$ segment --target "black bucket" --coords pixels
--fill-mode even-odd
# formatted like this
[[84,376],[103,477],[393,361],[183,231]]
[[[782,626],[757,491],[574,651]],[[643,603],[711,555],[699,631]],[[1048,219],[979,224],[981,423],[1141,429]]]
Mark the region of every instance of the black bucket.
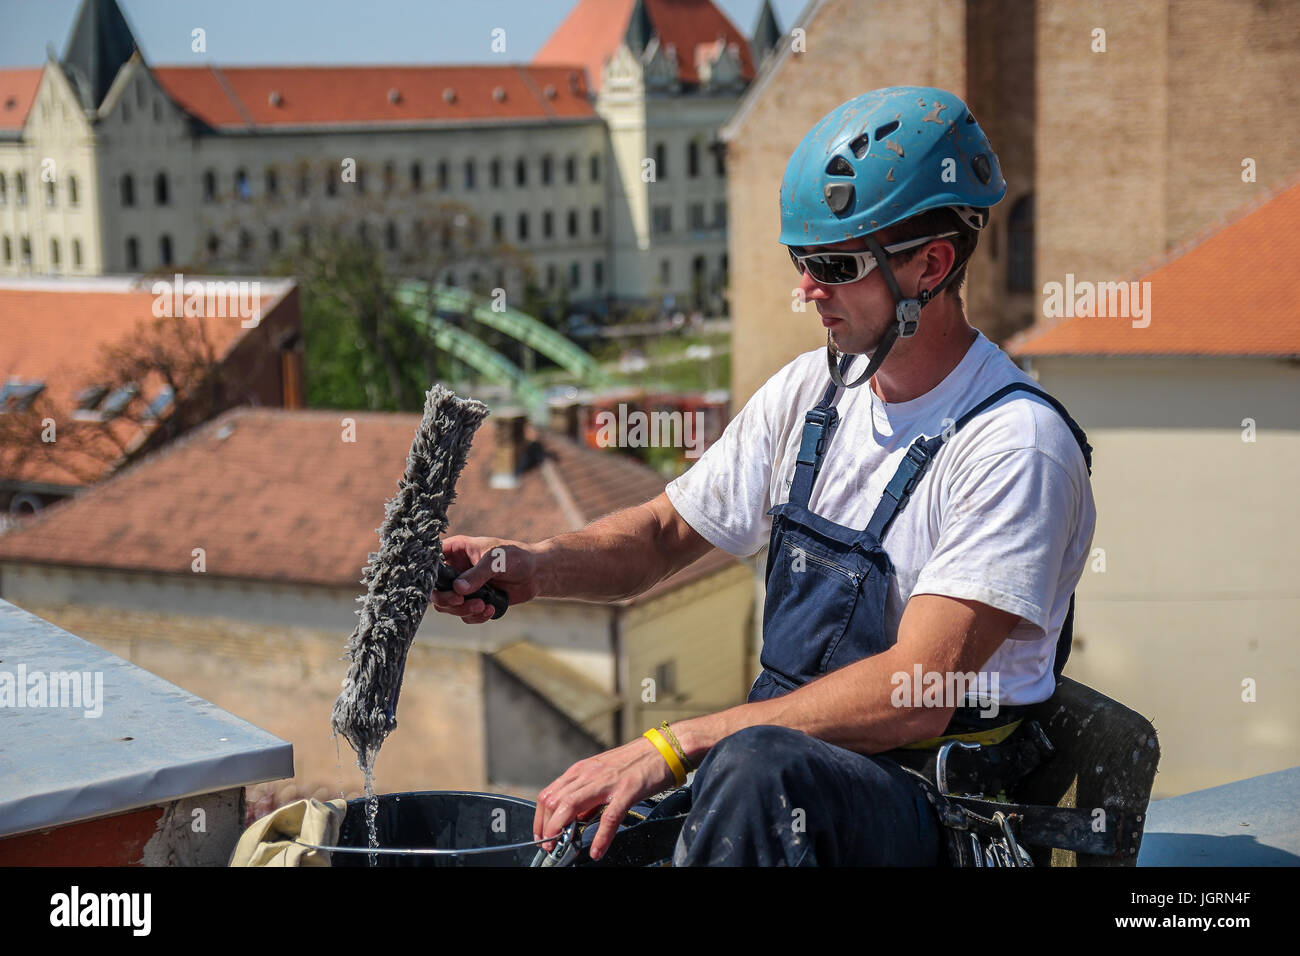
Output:
[[[379,795],[376,828],[379,849],[375,855],[375,866],[385,867],[476,866],[529,867],[539,847],[532,846],[488,852],[444,854],[405,854],[383,853],[384,849],[426,849],[463,850],[494,847],[531,841],[536,804],[522,799],[490,793],[446,791],[423,791]],[[365,812],[365,798],[350,800],[337,845],[344,847],[368,848],[369,840]],[[331,861],[334,867],[369,867],[370,853],[334,852]]]

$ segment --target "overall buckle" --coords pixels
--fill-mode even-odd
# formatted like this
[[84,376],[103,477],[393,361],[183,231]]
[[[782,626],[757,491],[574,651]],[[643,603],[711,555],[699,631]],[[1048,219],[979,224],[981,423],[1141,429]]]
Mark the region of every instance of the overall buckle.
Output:
[[812,408],[806,414],[797,461],[801,464],[815,464],[818,458],[824,453],[828,431],[834,427],[838,420],[837,410],[833,407],[827,408]]

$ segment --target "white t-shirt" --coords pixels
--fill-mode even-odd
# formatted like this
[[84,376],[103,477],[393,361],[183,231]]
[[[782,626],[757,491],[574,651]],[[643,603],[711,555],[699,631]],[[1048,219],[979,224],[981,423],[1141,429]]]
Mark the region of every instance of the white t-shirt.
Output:
[[[1090,551],[1096,514],[1086,463],[1069,426],[1054,408],[1036,396],[1017,390],[981,412],[946,441],[882,541],[897,572],[890,580],[885,621],[892,640],[910,595],[926,593],[978,601],[1022,617],[983,670],[998,675],[998,699],[1002,706],[1039,702],[1051,696],[1056,642]],[[666,486],[668,497],[683,519],[713,545],[736,556],[751,556],[768,543],[771,524],[768,508],[788,500],[806,411],[819,402],[830,381],[823,347],[800,355],[771,377],[752,397],[719,438],[685,473]],[[931,438],[1004,385],[1018,381],[1035,383],[981,332],[957,367],[937,387],[909,402],[885,403],[866,384],[841,391],[836,405],[840,420],[812,489],[809,507],[815,513],[847,527],[864,530],[911,442],[922,434]],[[866,368],[866,357],[858,355],[844,375],[851,382]]]

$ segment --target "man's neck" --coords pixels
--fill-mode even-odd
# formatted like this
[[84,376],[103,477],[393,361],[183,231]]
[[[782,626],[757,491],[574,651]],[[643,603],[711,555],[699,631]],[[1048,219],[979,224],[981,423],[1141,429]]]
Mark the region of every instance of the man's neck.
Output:
[[922,396],[937,386],[958,366],[978,337],[978,332],[958,313],[957,322],[933,323],[927,328],[923,318],[921,326],[926,329],[910,339],[897,342],[869,384],[875,394],[883,401],[894,404],[911,401]]

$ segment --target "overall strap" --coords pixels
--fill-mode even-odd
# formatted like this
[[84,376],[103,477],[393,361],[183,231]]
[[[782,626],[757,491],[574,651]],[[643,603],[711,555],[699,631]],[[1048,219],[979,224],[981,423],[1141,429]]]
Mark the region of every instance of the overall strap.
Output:
[[[828,386],[821,401],[806,413],[796,465],[788,501],[808,508],[812,488],[821,466],[825,450],[839,422],[838,412],[833,403],[837,396],[838,387],[833,380]],[[843,376],[854,356],[844,354],[841,358],[839,369]]]
[[974,417],[1007,395],[1017,391],[1025,391],[1043,398],[1064,418],[1081,449],[1090,475],[1092,449],[1084,434],[1059,402],[1043,391],[1027,383],[1015,382],[1004,387],[980,402],[939,435],[932,438],[918,437],[908,449],[899,467],[890,481],[866,529],[877,541],[881,541],[894,520],[904,507],[942,445]]

